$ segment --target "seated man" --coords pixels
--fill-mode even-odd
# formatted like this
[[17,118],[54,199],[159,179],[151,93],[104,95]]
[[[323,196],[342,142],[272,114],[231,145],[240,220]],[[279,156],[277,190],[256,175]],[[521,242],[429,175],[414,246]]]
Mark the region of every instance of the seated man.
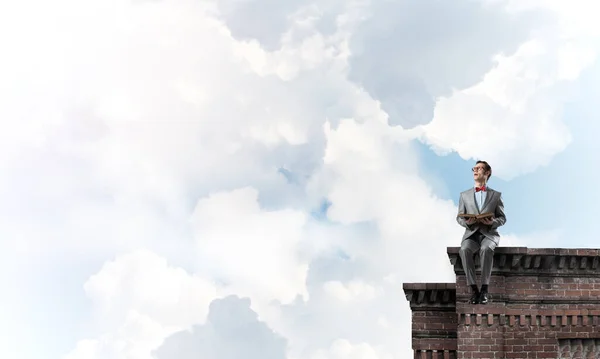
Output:
[[[467,284],[472,288],[472,295],[469,301],[472,304],[487,304],[489,300],[488,295],[488,287],[492,270],[494,250],[498,244],[500,239],[497,228],[505,224],[506,220],[501,193],[486,186],[492,172],[491,166],[486,161],[477,161],[476,165],[472,168],[475,184],[473,188],[460,193],[457,221],[465,229],[459,253],[466,274]],[[479,250],[482,273],[481,278],[481,292],[478,288],[475,276],[474,255]],[[478,219],[474,218],[465,218],[459,215],[468,214],[482,214],[485,213],[493,213],[491,217]]]

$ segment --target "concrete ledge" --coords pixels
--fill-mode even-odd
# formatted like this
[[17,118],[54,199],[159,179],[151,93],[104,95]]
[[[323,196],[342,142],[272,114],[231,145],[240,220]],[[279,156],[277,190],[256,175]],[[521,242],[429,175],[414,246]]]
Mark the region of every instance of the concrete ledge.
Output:
[[457,288],[455,283],[403,283],[403,289],[406,290],[432,290],[436,289],[438,290],[453,289]]
[[404,283],[403,287],[407,301],[410,303],[411,309],[416,310],[454,310],[456,302],[456,287],[455,283]]
[[[577,248],[573,249],[549,248],[505,247],[498,247],[495,251],[494,258],[493,275],[515,276],[521,276],[525,275],[538,276],[570,277],[574,276],[582,278],[587,277],[600,277],[600,249],[587,249]],[[447,247],[447,253],[457,275],[465,275],[459,255],[459,247]],[[479,270],[479,254],[475,255],[476,270]]]
[[[495,249],[495,253],[510,254],[544,255],[573,256],[600,256],[600,249],[588,248],[539,248],[517,247],[506,247],[500,246]],[[447,254],[458,254],[460,247],[447,247]]]

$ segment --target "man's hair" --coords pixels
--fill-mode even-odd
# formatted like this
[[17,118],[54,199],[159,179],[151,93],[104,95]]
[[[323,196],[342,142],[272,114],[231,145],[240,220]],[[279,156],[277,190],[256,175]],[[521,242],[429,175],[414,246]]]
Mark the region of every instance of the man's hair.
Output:
[[490,165],[485,161],[480,160],[475,163],[478,164],[480,163],[484,165],[484,172],[485,172],[489,171],[489,175],[486,180],[488,182],[492,175],[492,169]]

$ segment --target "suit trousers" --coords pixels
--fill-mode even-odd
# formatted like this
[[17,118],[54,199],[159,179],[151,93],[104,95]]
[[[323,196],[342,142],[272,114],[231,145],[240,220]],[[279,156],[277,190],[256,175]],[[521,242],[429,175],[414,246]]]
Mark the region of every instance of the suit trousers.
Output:
[[494,251],[496,247],[496,243],[486,237],[478,230],[469,237],[462,241],[459,253],[466,276],[468,286],[476,284],[476,279],[474,259],[475,254],[479,251],[481,270],[481,285],[489,285],[492,270]]

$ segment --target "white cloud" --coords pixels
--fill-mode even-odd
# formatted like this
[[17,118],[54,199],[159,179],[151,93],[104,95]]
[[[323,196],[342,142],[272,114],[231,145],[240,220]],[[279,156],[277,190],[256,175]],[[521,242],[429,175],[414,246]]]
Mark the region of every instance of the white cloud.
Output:
[[303,212],[285,209],[277,211],[261,211],[258,202],[258,191],[252,188],[244,188],[227,193],[216,193],[198,202],[192,215],[192,223],[198,249],[198,269],[233,286],[234,293],[258,299],[267,300],[277,299],[283,302],[290,302],[298,295],[306,296],[305,284],[308,267],[307,259],[300,257],[300,245],[303,240],[307,240],[304,236],[304,229],[307,219]]
[[385,359],[390,359],[395,357],[384,352],[383,354],[380,350],[377,350],[366,343],[353,344],[347,340],[339,339],[332,343],[330,348],[327,350],[319,350],[309,358],[312,359]]
[[351,282],[346,285],[339,281],[329,281],[323,284],[325,292],[341,302],[349,302],[355,300],[363,300],[368,301],[373,299],[377,296],[382,294],[377,289],[370,285],[359,281],[355,281]]
[[84,286],[86,293],[97,307],[103,317],[117,315],[134,310],[150,317],[165,325],[180,326],[186,327],[198,323],[202,323],[208,311],[208,304],[216,297],[216,290],[214,284],[199,276],[191,275],[181,268],[170,266],[165,259],[147,250],[143,250],[120,256],[105,264],[99,272],[91,277]]
[[368,258],[374,268],[378,268],[378,274],[385,276],[388,271],[402,271],[405,277],[411,277],[411,264],[422,261],[439,263],[439,272],[432,268],[428,273],[415,273],[421,280],[444,277],[444,249],[434,254],[423,249],[423,243],[442,249],[456,242],[456,238],[460,238],[461,228],[455,222],[456,209],[453,202],[436,198],[429,186],[416,174],[417,164],[411,143],[406,140],[405,134],[388,131],[388,125],[377,121],[361,124],[352,121],[344,121],[334,130],[327,130],[328,141],[324,159],[325,165],[319,175],[327,179],[322,183],[328,183],[326,196],[332,202],[327,214],[331,220],[346,224],[373,221],[377,224],[378,238],[370,241],[365,241],[360,249],[349,250],[354,255]]
[[189,328],[195,324],[202,324],[206,319],[210,302],[218,295],[215,286],[205,279],[188,273],[181,268],[170,266],[165,259],[147,250],[142,250],[120,256],[104,265],[98,273],[89,278],[84,287],[94,306],[99,327],[105,333],[96,339],[82,339],[72,352],[67,355],[65,359],[120,358],[137,359],[150,358],[150,353],[161,345],[165,338],[176,331]]
[[456,151],[463,159],[484,159],[493,164],[494,174],[501,178],[508,179],[535,171],[538,167],[547,165],[555,155],[563,151],[572,139],[568,129],[562,117],[564,106],[572,95],[574,87],[572,82],[578,79],[583,70],[595,62],[599,49],[600,27],[587,16],[581,16],[583,12],[589,12],[588,3],[575,2],[565,6],[559,6],[555,3],[523,2],[510,2],[509,10],[517,13],[537,7],[558,12],[559,23],[557,28],[541,29],[533,33],[528,41],[521,44],[515,53],[508,55],[500,54],[495,57],[495,65],[478,84],[464,89],[456,89],[451,95],[438,98],[432,122],[422,126],[423,140],[440,154]]
[[568,243],[563,243],[560,239],[564,238],[564,230],[558,228],[541,231],[531,232],[518,235],[511,233],[507,234],[503,234],[500,245],[503,246],[529,247],[530,248],[542,248],[569,247]]
[[161,359],[181,358],[183,359],[212,358],[228,359],[247,358],[286,359],[286,340],[276,333],[263,322],[257,318],[257,314],[250,308],[250,300],[246,298],[240,298],[236,296],[230,296],[222,299],[216,300],[211,303],[207,323],[201,326],[195,326],[189,331],[179,332],[169,337],[161,347],[154,352],[154,358]]
[[123,324],[115,331],[104,334],[97,339],[87,339],[79,341],[73,351],[66,355],[63,359],[151,359],[152,352],[161,345],[164,339],[178,329],[177,327],[165,327],[146,316],[140,314],[134,311],[128,313]]
[[408,128],[431,122],[437,98],[451,94],[454,89],[463,89],[476,84],[492,65],[492,56],[500,52],[511,53],[528,35],[529,31],[545,21],[545,16],[530,16],[518,13],[508,17],[501,4],[490,4],[483,6],[478,2],[458,0],[451,2],[410,1],[406,2],[386,1],[372,1],[368,9],[369,17],[355,29],[349,48],[353,54],[350,59],[349,77],[363,86],[378,101],[389,116],[389,123]]

